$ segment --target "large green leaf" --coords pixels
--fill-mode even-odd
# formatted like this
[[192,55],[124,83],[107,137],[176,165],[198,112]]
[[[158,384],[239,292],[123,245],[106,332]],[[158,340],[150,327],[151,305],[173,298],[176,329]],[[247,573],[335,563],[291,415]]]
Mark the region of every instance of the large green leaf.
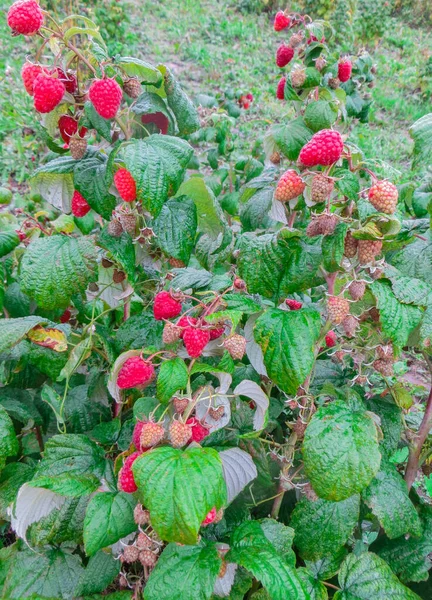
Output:
[[173,195],[178,189],[182,180],[187,166],[193,154],[193,149],[186,141],[170,136],[155,134],[143,140],[135,140],[130,142],[125,149],[124,158],[126,166],[133,176],[136,182],[138,199],[142,201],[145,207],[156,217],[159,213],[163,204],[169,195]]
[[149,63],[140,59],[133,57],[120,57],[118,60],[118,64],[128,76],[132,77],[136,76],[143,83],[147,85],[152,84],[158,86],[162,80],[162,76],[159,70]]
[[419,596],[401,584],[388,565],[379,557],[373,553],[365,552],[357,556],[351,553],[342,564],[338,577],[341,590],[334,595],[334,600],[387,600],[391,599],[396,600],[421,600]]
[[432,285],[432,243],[430,240],[416,239],[417,240],[404,248],[389,255],[388,261],[404,275],[420,279]]
[[137,459],[133,465],[134,476],[145,506],[149,509],[153,528],[163,540],[189,544],[195,543],[200,525],[209,511],[214,507],[221,508],[226,501],[226,485],[223,477],[222,464],[218,453],[212,448],[191,448],[183,451],[166,446],[149,451]]
[[339,168],[332,171],[332,175],[337,178],[335,182],[335,186],[338,191],[349,199],[355,201],[358,199],[358,195],[360,191],[360,185],[359,180],[355,173],[352,173],[349,169]]
[[67,542],[73,542],[76,544],[82,544],[82,536],[85,513],[90,496],[84,496],[80,498],[69,498],[58,508],[56,508],[36,522],[31,524],[25,533],[30,546],[46,546],[47,544],[58,545]]
[[15,247],[19,245],[20,241],[18,234],[13,230],[5,230],[0,232],[0,258],[5,256],[11,252]]
[[321,499],[314,501],[304,499],[297,503],[292,515],[291,524],[295,531],[295,544],[299,550],[301,557],[306,560],[315,561],[325,556],[337,554],[346,543],[358,523],[360,504],[360,495],[353,495],[345,500],[338,502],[333,502]]
[[337,118],[337,109],[330,103],[324,100],[318,100],[308,104],[304,114],[304,121],[307,127],[314,132],[324,129],[330,128]]
[[383,441],[381,439],[381,444],[388,453],[393,453],[397,448],[404,428],[403,411],[394,402],[391,396],[385,397],[374,397],[365,401],[368,409],[380,417],[380,427],[384,435]]
[[309,595],[311,600],[328,600],[328,595],[326,586],[319,580],[315,578],[313,574],[306,568],[299,568],[297,572],[299,577],[302,582],[305,589]]
[[103,118],[96,111],[92,102],[88,101],[84,105],[84,109],[86,117],[89,120],[90,128],[94,128],[101,136],[109,142],[111,141],[111,121]]
[[200,128],[200,119],[196,108],[185,92],[182,89],[179,83],[168,68],[164,66],[164,86],[169,107],[175,115],[180,135],[187,135],[192,133]]
[[311,138],[313,133],[306,125],[302,118],[297,118],[297,119],[289,121],[285,124],[281,124],[273,125],[266,136],[266,142],[275,143],[280,151],[290,160],[295,161],[298,157],[301,149]]
[[380,321],[384,333],[392,339],[393,343],[401,347],[407,344],[408,338],[410,334],[417,326],[420,322],[422,317],[422,312],[418,307],[401,303],[396,297],[392,290],[389,282],[380,280],[374,282],[370,285],[370,289],[375,296],[380,315]]
[[84,238],[76,239],[60,235],[55,235],[50,237],[39,239],[32,243],[23,258],[21,265],[21,290],[35,300],[40,307],[48,309],[65,308],[69,305],[72,295],[83,292],[90,281],[96,280],[96,251],[94,245],[88,240]]
[[135,247],[131,236],[125,232],[118,238],[111,236],[108,232],[107,228],[104,228],[100,234],[98,244],[99,245],[110,252],[117,263],[119,263],[127,275],[130,281],[134,282],[136,275],[136,264]]
[[222,212],[214,197],[213,193],[206,185],[204,180],[200,177],[192,177],[181,185],[176,196],[188,196],[195,203],[197,214],[199,231],[208,234],[212,239],[216,238],[219,234],[224,232],[225,228]]
[[221,564],[215,545],[180,546],[176,544],[169,544],[164,550],[151,574],[145,589],[145,600],[209,600],[212,596],[214,586]]
[[410,127],[409,132],[414,141],[414,149],[415,163],[418,164],[422,163],[425,164],[429,164],[432,157],[432,113],[428,113],[419,119]]
[[254,329],[254,339],[261,347],[264,357],[264,361],[269,377],[285,392],[295,394],[297,389],[304,381],[311,371],[315,360],[314,348],[320,332],[321,320],[318,312],[310,309],[304,309],[289,312],[276,309],[269,309],[260,316],[256,322]]
[[24,317],[20,317],[15,319],[4,319],[0,320],[0,353],[1,353],[19,343],[27,334],[33,328],[42,323],[46,323],[46,319],[36,316],[28,316]]
[[169,256],[180,260],[187,264],[190,258],[194,245],[198,223],[197,214],[197,210],[194,201],[186,196],[179,196],[169,200],[163,205],[162,209],[154,223],[153,228],[156,235],[156,241],[159,247]]
[[22,600],[27,597],[36,600],[71,599],[78,579],[82,576],[83,569],[79,556],[70,554],[59,549],[51,549],[43,553],[27,548],[16,553],[13,559],[3,592],[3,597],[13,600]]
[[379,470],[381,458],[378,442],[378,432],[372,417],[360,406],[348,404],[341,400],[337,400],[326,406],[319,409],[312,418],[306,430],[303,445],[303,453],[305,469],[315,491],[322,498],[334,501],[340,501],[363,490],[368,485]]
[[164,403],[167,403],[176,391],[184,389],[188,382],[188,373],[186,365],[181,358],[177,357],[163,362],[160,368],[157,380],[157,396],[160,401]]
[[383,459],[380,470],[367,488],[362,493],[363,500],[377,517],[381,525],[390,539],[396,538],[405,534],[410,534],[416,536],[420,536],[422,532],[422,525],[416,510],[408,495],[406,483],[396,469],[394,465]]
[[237,527],[231,537],[230,550],[225,559],[229,562],[235,562],[251,572],[254,577],[260,581],[273,600],[310,600],[309,594],[306,593],[300,580],[294,568],[288,564],[266,537],[259,523],[255,521],[248,521]]
[[432,508],[429,506],[422,506],[420,513],[423,525],[423,532],[421,536],[417,538],[410,536],[402,536],[393,540],[384,540],[377,552],[389,564],[393,571],[404,582],[418,582],[427,580],[432,564],[430,557],[432,553]]
[[31,479],[33,475],[34,469],[25,463],[14,462],[6,465],[4,469],[0,471],[0,519],[4,520],[8,520],[7,510],[10,504],[14,502],[19,489],[22,485]]
[[19,448],[19,444],[17,439],[12,421],[4,407],[0,403],[0,458],[4,458],[9,456],[13,456],[17,454]]
[[101,592],[105,590],[119,574],[121,563],[110,553],[100,551],[91,557],[85,570],[75,590],[74,595],[79,596]]
[[334,232],[330,235],[324,237],[322,243],[323,264],[326,271],[331,273],[339,270],[344,254],[344,243],[346,234],[349,226],[345,223],[341,222],[336,227]]
[[74,183],[75,187],[87,201],[93,210],[109,221],[116,204],[116,198],[109,192],[109,188],[112,182],[112,175],[107,167],[109,163],[107,158],[102,152],[88,157],[85,157],[77,163],[74,172]]
[[38,466],[36,474],[37,477],[51,478],[55,481],[60,475],[71,475],[82,476],[87,474],[102,478],[105,468],[105,458],[103,450],[92,441],[86,435],[70,434],[63,434],[51,437],[45,445],[44,457]]
[[84,545],[87,556],[92,556],[99,550],[116,542],[136,530],[136,525],[134,521],[133,513],[136,502],[132,495],[121,492],[99,492],[91,499],[87,508],[84,524]]

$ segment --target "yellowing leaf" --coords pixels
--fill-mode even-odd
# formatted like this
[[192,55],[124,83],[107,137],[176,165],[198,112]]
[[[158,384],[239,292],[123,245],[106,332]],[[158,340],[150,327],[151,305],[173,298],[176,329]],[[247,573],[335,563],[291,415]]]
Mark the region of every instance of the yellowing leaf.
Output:
[[45,328],[39,325],[29,331],[28,338],[34,343],[40,346],[49,348],[57,352],[63,352],[67,351],[67,342],[66,335],[61,331],[54,328]]

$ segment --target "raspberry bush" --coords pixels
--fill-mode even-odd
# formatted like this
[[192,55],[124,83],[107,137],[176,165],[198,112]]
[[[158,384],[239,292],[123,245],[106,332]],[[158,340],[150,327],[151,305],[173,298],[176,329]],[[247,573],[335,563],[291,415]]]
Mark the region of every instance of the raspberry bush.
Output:
[[[366,120],[370,99],[364,89],[375,78],[368,54],[341,56],[333,47],[329,24],[279,10],[274,21],[275,69],[281,76],[274,95],[287,106],[287,119],[271,126],[253,156],[231,163],[231,117],[202,105],[198,111],[170,70],[129,56],[111,56],[94,22],[75,14],[59,23],[34,0],[17,1],[8,12],[11,34],[34,35],[40,46],[22,70],[22,92],[32,95],[48,149],[30,184],[45,202],[36,214],[9,206],[0,213],[0,367],[0,447],[1,589],[3,598],[177,600],[231,598],[290,600],[427,599],[432,523],[430,470],[432,405],[429,380],[432,299],[431,248],[424,187],[418,192],[383,177],[381,157],[366,157],[349,141],[351,119]],[[427,117],[412,127],[417,162],[429,156]],[[253,100],[244,89],[237,104],[246,111]],[[203,142],[218,145],[199,154]]]

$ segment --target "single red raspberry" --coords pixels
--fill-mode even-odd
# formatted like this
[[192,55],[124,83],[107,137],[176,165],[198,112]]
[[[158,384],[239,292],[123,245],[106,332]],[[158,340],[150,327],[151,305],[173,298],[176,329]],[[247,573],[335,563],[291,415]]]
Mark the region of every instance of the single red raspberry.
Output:
[[31,97],[34,94],[33,89],[34,82],[37,77],[43,72],[47,73],[46,69],[40,65],[29,63],[31,62],[25,62],[22,68],[21,73],[22,81],[27,92]]
[[137,196],[136,187],[136,183],[130,172],[125,168],[121,168],[114,174],[114,182],[120,196],[124,201],[129,202],[135,201]]
[[144,423],[141,430],[140,439],[140,447],[146,448],[150,448],[156,445],[163,439],[165,435],[165,431],[163,425],[150,421]]
[[[62,115],[59,120],[58,125],[60,134],[63,140],[67,144],[69,144],[71,137],[75,135],[78,131],[78,121],[69,115]],[[79,136],[83,138],[87,132],[87,128],[81,127],[79,131]]]
[[291,309],[289,310],[298,310],[302,308],[303,303],[294,299],[289,299],[289,298],[285,300],[286,305]]
[[48,113],[58,106],[63,98],[65,91],[65,87],[61,81],[45,73],[41,73],[36,78],[33,85],[34,97],[34,108],[41,113]]
[[37,33],[41,27],[44,21],[44,16],[38,3],[34,0],[18,0],[9,8],[7,16],[7,25],[11,28],[14,35],[20,34],[27,35],[33,35]]
[[51,74],[56,75],[58,79],[62,82],[65,87],[66,91],[73,94],[77,91],[78,86],[77,79],[75,74],[70,72],[66,73],[59,67],[55,67],[51,72]]
[[136,459],[140,456],[140,452],[136,451],[127,457],[122,467],[119,472],[118,479],[118,486],[119,490],[128,493],[132,493],[138,490],[135,482],[132,470],[132,465]]
[[217,511],[215,507],[213,507],[206,516],[202,523],[201,522],[201,526],[206,526],[209,524],[213,523],[217,515]]
[[60,319],[59,319],[61,323],[68,323],[71,317],[71,311],[70,309],[66,309],[60,317]]
[[209,430],[200,423],[196,418],[192,417],[187,420],[186,424],[192,426],[192,435],[189,441],[194,441],[200,443],[203,439],[209,435]]
[[340,82],[344,82],[348,81],[351,77],[352,71],[352,65],[351,61],[347,58],[343,58],[339,61],[338,66],[338,78]]
[[277,99],[282,100],[284,100],[285,96],[286,77],[282,77],[279,81],[277,86],[276,95]]
[[302,165],[310,167],[318,165],[327,166],[332,164],[340,159],[343,149],[343,141],[339,132],[328,129],[324,129],[313,135],[311,139],[302,149],[299,157],[299,161]]
[[161,112],[149,113],[151,114],[142,115],[141,120],[143,124],[148,124],[153,123],[160,131],[160,133],[166,135],[168,131],[169,121],[167,117]]
[[294,48],[291,47],[285,44],[281,44],[278,48],[276,54],[276,63],[278,67],[282,68],[286,66],[290,62],[294,56]]
[[274,23],[274,30],[277,31],[281,31],[290,26],[291,22],[291,21],[290,17],[285,15],[286,14],[282,11],[278,11],[275,16]]
[[178,448],[182,447],[188,443],[192,436],[192,425],[176,420],[174,420],[171,424],[169,428],[169,433],[171,441],[173,447]]
[[178,327],[183,328],[180,334],[180,338],[183,339],[183,335],[185,330],[185,328],[193,326],[197,324],[198,320],[197,318],[185,315],[178,320],[178,321],[176,325]]
[[134,445],[137,450],[141,450],[140,443],[140,438],[142,429],[145,423],[144,421],[138,421],[135,425],[133,432],[132,439],[132,441]]
[[252,94],[253,93],[248,93],[246,96],[247,99],[251,102],[253,102],[254,98]]
[[123,93],[122,89],[114,79],[106,78],[104,79],[93,81],[89,89],[89,98],[98,114],[106,119],[114,119],[121,105]]
[[326,334],[325,339],[326,346],[327,348],[331,348],[335,346],[337,343],[337,337],[335,332],[331,330]]
[[154,366],[149,362],[144,360],[138,356],[133,356],[135,357],[128,358],[123,364],[118,374],[117,381],[118,388],[127,389],[135,387],[143,387],[149,384],[153,379],[155,375]]
[[219,338],[224,334],[225,330],[226,329],[222,326],[220,327],[216,327],[209,330],[210,338],[210,340],[214,340]]
[[75,190],[72,199],[71,204],[71,208],[72,214],[76,217],[83,217],[92,209],[85,199],[79,192]]
[[289,168],[281,177],[278,182],[274,195],[275,199],[281,202],[287,202],[297,197],[302,194],[306,186],[302,179],[295,170]]
[[335,325],[341,324],[344,319],[348,316],[349,312],[349,302],[341,296],[329,296],[327,303],[327,307],[328,317],[331,323]]
[[170,319],[178,316],[181,312],[182,308],[182,304],[177,300],[167,291],[162,291],[155,296],[153,308],[153,313],[156,320]]
[[186,327],[183,333],[183,340],[186,350],[190,357],[194,358],[198,358],[202,353],[205,347],[210,340],[210,334],[208,330],[202,329],[195,327]]
[[369,201],[377,210],[386,214],[393,214],[396,210],[398,199],[398,191],[396,187],[393,183],[386,181],[377,181],[370,189],[368,195]]

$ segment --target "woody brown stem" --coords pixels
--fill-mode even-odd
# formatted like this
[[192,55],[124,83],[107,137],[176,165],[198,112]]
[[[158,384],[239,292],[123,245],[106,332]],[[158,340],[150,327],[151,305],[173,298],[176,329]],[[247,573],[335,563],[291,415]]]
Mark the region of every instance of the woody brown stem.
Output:
[[[427,401],[424,415],[415,440],[410,449],[409,457],[405,474],[405,480],[410,490],[416,478],[417,472],[419,468],[420,458],[422,448],[432,428],[432,389],[431,387]],[[430,366],[430,362],[428,359],[428,363]]]

